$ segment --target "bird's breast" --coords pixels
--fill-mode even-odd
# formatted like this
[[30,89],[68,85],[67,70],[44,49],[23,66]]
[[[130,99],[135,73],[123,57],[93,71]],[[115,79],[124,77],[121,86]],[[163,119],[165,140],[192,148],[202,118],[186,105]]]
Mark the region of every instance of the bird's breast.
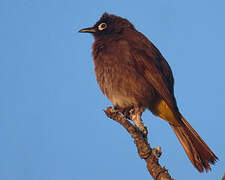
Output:
[[112,45],[106,48],[102,47],[101,51],[99,51],[97,56],[94,57],[95,69],[96,78],[102,92],[107,96],[114,106],[124,107],[123,108],[131,106],[136,105],[148,106],[149,102],[153,97],[155,93],[154,89],[152,87],[137,71],[130,52],[129,46],[123,47],[127,44],[122,41],[122,44]]

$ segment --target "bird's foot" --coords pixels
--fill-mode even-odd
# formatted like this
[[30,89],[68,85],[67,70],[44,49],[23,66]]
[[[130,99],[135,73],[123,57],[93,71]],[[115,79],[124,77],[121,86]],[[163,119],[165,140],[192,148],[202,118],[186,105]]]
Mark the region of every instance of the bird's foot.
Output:
[[117,110],[117,111],[122,113],[127,119],[132,120],[130,117],[130,112],[133,108],[133,106],[126,108],[122,108],[118,106],[114,106],[114,109]]
[[138,108],[132,108],[131,110],[130,108],[129,115],[130,119],[133,121],[137,129],[142,135],[146,140],[147,138],[148,131],[146,125],[145,127],[142,121],[141,116],[143,111]]
[[128,119],[133,121],[136,128],[139,133],[143,135],[142,136],[147,140],[147,136],[148,132],[146,125],[145,127],[142,121],[141,117],[143,110],[142,108],[138,108],[133,106],[126,108],[122,108],[118,106],[114,106],[114,110],[121,113]]

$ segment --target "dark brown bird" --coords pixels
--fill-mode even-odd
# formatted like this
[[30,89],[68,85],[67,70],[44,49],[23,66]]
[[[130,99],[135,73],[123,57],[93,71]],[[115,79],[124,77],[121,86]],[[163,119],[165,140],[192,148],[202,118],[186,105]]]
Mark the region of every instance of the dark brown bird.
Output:
[[170,125],[178,138],[191,162],[200,172],[211,170],[210,163],[213,165],[218,158],[215,155],[197,133],[185,119],[179,111],[174,94],[174,78],[170,67],[167,62],[156,47],[141,33],[137,31],[133,25],[126,19],[117,16],[104,13],[98,22],[92,27],[83,29],[78,32],[87,32],[93,34],[95,41],[93,45],[92,53],[94,60],[96,77],[101,90],[109,99],[115,107],[119,108],[123,112],[132,109],[131,118],[135,124],[141,131],[145,132],[145,128],[141,120],[142,113],[145,109],[149,109],[153,114],[169,122]]

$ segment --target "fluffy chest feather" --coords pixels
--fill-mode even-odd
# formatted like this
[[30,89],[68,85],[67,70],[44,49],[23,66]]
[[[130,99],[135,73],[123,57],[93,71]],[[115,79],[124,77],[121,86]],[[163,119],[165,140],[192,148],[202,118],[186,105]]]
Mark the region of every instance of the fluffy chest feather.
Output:
[[130,46],[127,41],[123,40],[115,41],[110,43],[98,45],[94,44],[93,49],[93,54],[95,66],[95,72],[98,83],[102,92],[107,96],[114,106],[126,107],[134,105],[138,105],[140,104],[144,106],[148,104],[150,100],[146,96],[146,94],[151,94],[151,88],[144,78],[137,72],[134,61],[131,59],[133,58],[131,54]]

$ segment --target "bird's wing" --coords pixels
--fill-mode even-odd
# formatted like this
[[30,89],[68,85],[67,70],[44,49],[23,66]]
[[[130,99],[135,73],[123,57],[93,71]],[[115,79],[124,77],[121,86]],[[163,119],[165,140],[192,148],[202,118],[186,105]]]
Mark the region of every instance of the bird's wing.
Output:
[[174,93],[174,80],[172,71],[169,65],[165,59],[161,56],[159,58],[161,70],[163,74],[163,75],[167,82],[167,86],[172,94]]
[[133,61],[136,65],[138,73],[140,73],[142,77],[143,77],[153,86],[161,97],[176,115],[179,112],[177,106],[173,91],[174,80],[173,77],[172,72],[168,64],[159,51],[144,35],[139,32],[135,30],[130,30],[126,32],[126,38],[132,50],[131,52]]
[[[176,103],[175,97],[174,96],[173,91],[169,91],[171,90],[169,89],[174,87],[168,87],[171,86],[167,81],[166,77],[164,77],[160,63],[161,62],[154,58],[156,58],[157,57],[153,55],[149,55],[145,52],[146,50],[146,49],[143,50],[133,48],[136,49],[132,51],[132,58],[136,65],[138,73],[140,73],[156,90],[161,97],[171,109],[174,113],[174,114],[178,114],[178,109]],[[152,50],[147,48],[150,52]]]

